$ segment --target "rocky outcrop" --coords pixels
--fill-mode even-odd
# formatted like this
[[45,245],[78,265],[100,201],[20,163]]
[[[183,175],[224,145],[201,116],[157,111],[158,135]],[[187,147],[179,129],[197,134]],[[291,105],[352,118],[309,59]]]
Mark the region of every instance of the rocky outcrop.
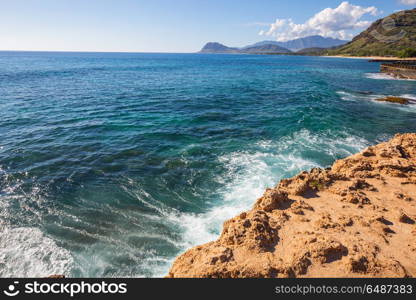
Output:
[[396,78],[401,79],[407,79],[416,80],[416,66],[415,62],[411,62],[413,63],[403,64],[399,63],[389,64],[382,64],[380,69],[382,73],[385,73]]
[[225,222],[222,233],[218,240],[189,250],[176,259],[168,275],[171,278],[189,277],[208,278],[266,278],[289,277],[416,277],[416,134],[396,135],[391,141],[371,147],[358,154],[336,162],[329,169],[315,169],[281,181],[275,188],[267,190],[263,196],[254,205],[253,209]]
[[376,101],[384,102],[388,102],[401,104],[406,105],[404,104],[408,104],[412,101],[409,99],[401,97],[397,97],[389,96],[387,97],[385,97],[376,99]]

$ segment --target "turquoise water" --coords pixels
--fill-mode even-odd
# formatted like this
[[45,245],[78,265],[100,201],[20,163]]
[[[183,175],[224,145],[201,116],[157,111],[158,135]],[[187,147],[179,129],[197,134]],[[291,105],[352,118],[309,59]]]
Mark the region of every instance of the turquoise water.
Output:
[[378,75],[379,65],[361,60],[309,57],[233,55],[0,52],[0,265],[0,276],[44,276],[64,273],[70,276],[97,277],[105,276],[152,277],[165,275],[174,257],[189,247],[216,239],[223,221],[251,207],[267,186],[272,188],[280,179],[317,166],[324,167],[371,144],[385,140],[400,132],[416,132],[416,104],[405,106],[372,101],[379,96],[400,94],[416,100],[416,82],[395,80]]

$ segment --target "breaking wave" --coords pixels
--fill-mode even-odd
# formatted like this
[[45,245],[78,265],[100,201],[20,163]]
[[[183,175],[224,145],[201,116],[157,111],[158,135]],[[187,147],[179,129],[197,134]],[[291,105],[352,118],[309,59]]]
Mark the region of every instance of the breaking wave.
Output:
[[393,76],[383,73],[367,73],[366,72],[365,77],[369,79],[382,80],[391,80],[408,81],[416,81],[413,79],[411,79],[397,78]]
[[252,150],[231,153],[220,157],[219,161],[225,166],[228,171],[225,177],[232,179],[227,182],[226,178],[218,178],[226,184],[221,192],[221,198],[215,207],[202,214],[196,214],[180,213],[167,215],[170,221],[177,224],[183,231],[181,247],[185,250],[193,246],[216,240],[221,231],[223,222],[252,207],[257,199],[264,193],[265,189],[273,187],[282,179],[293,176],[302,171],[311,169],[315,167],[325,167],[331,164],[334,160],[351,155],[367,147],[370,143],[362,138],[345,134],[341,137],[330,132],[318,133],[312,133],[307,130],[302,130],[296,134],[284,137],[276,141],[267,140],[257,143]]
[[70,271],[73,262],[71,254],[66,250],[57,246],[55,242],[46,236],[38,228],[5,228],[0,233],[0,277],[45,277],[56,274],[66,274]]

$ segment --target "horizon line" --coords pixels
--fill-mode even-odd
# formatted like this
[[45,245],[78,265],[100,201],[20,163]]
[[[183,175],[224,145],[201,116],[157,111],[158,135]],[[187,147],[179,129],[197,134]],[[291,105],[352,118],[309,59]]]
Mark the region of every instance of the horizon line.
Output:
[[153,52],[139,51],[105,51],[85,50],[1,50],[0,48],[0,52],[43,52],[74,53],[124,53],[129,54],[127,53],[134,54],[141,54],[139,53],[146,54],[189,54],[198,53],[198,51],[194,52],[161,52],[157,51]]

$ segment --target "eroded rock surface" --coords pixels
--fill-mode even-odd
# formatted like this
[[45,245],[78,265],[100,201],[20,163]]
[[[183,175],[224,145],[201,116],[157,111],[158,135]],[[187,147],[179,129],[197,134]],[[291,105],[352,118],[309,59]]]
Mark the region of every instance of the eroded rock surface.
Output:
[[289,179],[282,180],[275,189],[269,189],[255,204],[253,209],[225,222],[221,237],[216,241],[193,248],[176,259],[167,277],[230,278],[323,277],[416,277],[416,134],[397,135],[389,142],[370,147],[358,154],[336,162],[330,169],[314,169]]

